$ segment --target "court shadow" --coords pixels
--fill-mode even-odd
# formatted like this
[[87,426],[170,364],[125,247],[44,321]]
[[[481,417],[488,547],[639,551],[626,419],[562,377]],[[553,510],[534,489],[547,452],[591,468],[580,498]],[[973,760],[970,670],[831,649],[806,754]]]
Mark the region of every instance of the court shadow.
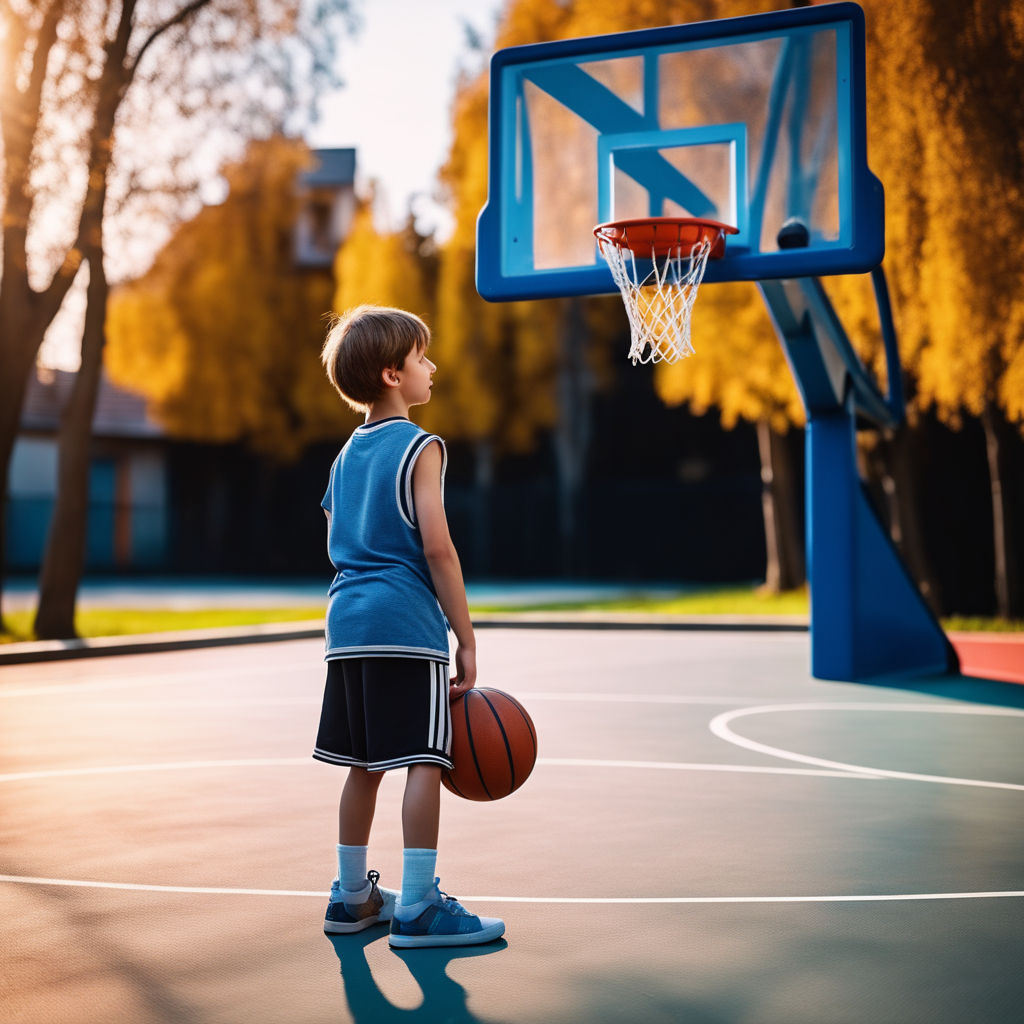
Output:
[[939,676],[907,677],[876,677],[857,681],[862,684],[937,696],[947,699],[1014,708],[1024,708],[1024,685],[979,677],[956,674]]
[[439,1020],[451,1024],[485,1024],[468,1010],[466,989],[447,975],[446,968],[451,961],[489,955],[507,949],[508,943],[503,939],[479,946],[389,951],[394,960],[403,962],[422,992],[423,1000],[419,1006],[409,1009],[396,1006],[390,1002],[375,982],[366,956],[366,946],[377,940],[386,941],[387,929],[385,925],[378,925],[356,935],[327,935],[339,959],[345,997],[352,1017],[356,1024],[436,1024]]

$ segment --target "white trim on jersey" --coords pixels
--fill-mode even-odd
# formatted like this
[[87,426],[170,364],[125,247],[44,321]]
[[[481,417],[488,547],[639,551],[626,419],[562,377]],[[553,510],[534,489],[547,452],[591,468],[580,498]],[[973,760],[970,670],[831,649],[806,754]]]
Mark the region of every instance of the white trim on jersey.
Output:
[[430,442],[438,441],[442,452],[441,487],[442,504],[444,496],[444,483],[447,461],[447,453],[445,444],[439,436],[431,434],[420,434],[413,438],[402,457],[396,479],[396,500],[401,518],[411,529],[416,529],[416,517],[412,486],[413,482],[413,471],[417,460]]
[[401,458],[395,480],[395,495],[397,508],[404,523],[411,529],[416,528],[415,513],[411,487],[412,468],[416,456],[425,439],[430,435],[417,434],[411,440]]
[[411,647],[396,645],[375,645],[373,646],[349,647],[330,648],[326,652],[324,660],[351,658],[380,657],[405,657],[431,661],[433,663],[440,661],[447,663],[449,656],[449,652],[429,648]]
[[405,417],[395,416],[368,424],[364,424],[357,427],[353,432],[354,435],[364,435],[375,432],[396,423],[405,422],[410,422]]

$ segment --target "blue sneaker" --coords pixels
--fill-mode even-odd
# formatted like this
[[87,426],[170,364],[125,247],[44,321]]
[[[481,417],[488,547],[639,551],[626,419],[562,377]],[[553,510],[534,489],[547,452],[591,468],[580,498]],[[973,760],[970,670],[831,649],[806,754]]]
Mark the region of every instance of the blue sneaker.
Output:
[[377,923],[391,920],[396,903],[398,894],[390,890],[378,888],[379,872],[371,870],[367,876],[370,887],[368,893],[360,898],[360,902],[346,902],[345,897],[354,895],[341,890],[339,881],[334,880],[324,923],[324,932],[334,934],[345,934],[359,932]]
[[433,887],[422,901],[407,907],[398,904],[391,921],[389,943],[392,948],[406,948],[473,945],[494,941],[503,935],[506,925],[499,919],[481,918],[468,912],[456,899],[440,891],[438,887],[439,878],[435,878]]

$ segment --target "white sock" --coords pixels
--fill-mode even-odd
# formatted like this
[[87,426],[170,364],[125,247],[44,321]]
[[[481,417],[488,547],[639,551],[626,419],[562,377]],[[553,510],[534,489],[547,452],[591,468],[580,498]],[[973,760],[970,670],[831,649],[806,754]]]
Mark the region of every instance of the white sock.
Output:
[[340,844],[336,846],[338,866],[338,877],[341,888],[348,892],[358,892],[364,889],[367,883],[367,846],[349,846]]
[[400,903],[406,907],[422,901],[434,884],[437,854],[435,849],[406,848],[403,852],[403,870]]

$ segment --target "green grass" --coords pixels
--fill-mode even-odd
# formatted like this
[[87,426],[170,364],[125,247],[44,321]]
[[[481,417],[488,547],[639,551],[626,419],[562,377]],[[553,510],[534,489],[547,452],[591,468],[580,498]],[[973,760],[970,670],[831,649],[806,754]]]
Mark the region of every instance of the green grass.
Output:
[[[806,588],[772,595],[757,587],[714,587],[658,597],[637,596],[603,601],[553,603],[518,606],[473,604],[472,612],[512,615],[518,612],[615,612],[689,616],[714,615],[807,615],[809,602]],[[301,621],[322,620],[324,612],[322,605],[300,607],[258,608],[222,608],[189,610],[101,608],[81,608],[75,618],[79,634],[84,637],[112,636]],[[943,626],[950,631],[1024,632],[1024,622],[989,618],[951,617],[943,620]],[[32,611],[7,613],[5,619],[9,632],[0,633],[0,643],[32,640]]]
[[1024,632],[1024,621],[995,618],[952,616],[941,620],[944,627],[947,631],[958,632]]
[[744,587],[714,587],[705,589],[681,592],[672,596],[650,597],[642,595],[611,600],[584,602],[544,603],[521,606],[511,609],[506,606],[473,606],[474,611],[500,613],[512,611],[547,612],[573,611],[616,612],[634,612],[665,615],[807,615],[809,606],[806,588],[773,595],[758,588]]
[[[169,631],[204,629],[323,619],[324,605],[305,607],[177,610],[153,609],[83,608],[76,614],[76,627],[80,636],[91,637],[127,635]],[[0,643],[33,640],[32,629],[33,611],[6,613],[5,624],[11,632],[0,633]]]

